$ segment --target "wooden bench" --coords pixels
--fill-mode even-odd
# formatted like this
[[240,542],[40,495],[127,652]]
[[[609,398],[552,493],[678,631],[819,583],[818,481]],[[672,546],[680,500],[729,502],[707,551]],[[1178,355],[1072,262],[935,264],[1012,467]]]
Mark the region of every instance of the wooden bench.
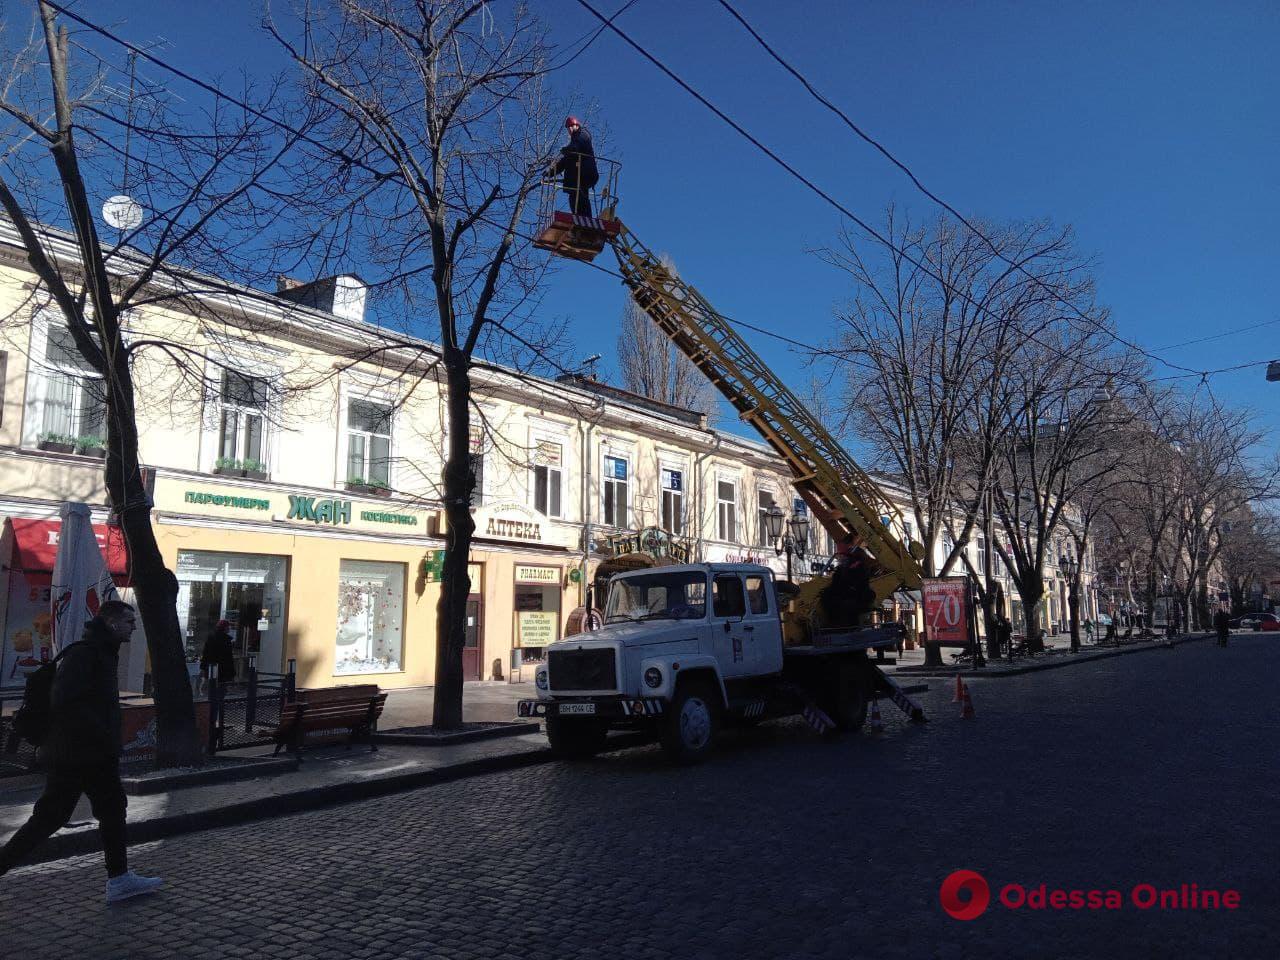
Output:
[[304,740],[308,732],[348,730],[348,749],[357,736],[362,736],[374,751],[378,750],[373,737],[387,696],[374,684],[343,687],[303,690],[298,691],[295,702],[282,703],[279,722],[275,730],[276,756],[285,745],[296,755],[300,755]]

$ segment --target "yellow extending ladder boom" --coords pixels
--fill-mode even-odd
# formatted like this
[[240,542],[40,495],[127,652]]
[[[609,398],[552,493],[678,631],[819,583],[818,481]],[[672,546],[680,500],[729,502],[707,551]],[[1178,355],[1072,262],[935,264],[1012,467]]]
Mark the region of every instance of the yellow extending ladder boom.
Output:
[[898,517],[898,510],[834,438],[698,291],[669,270],[622,224],[611,240],[625,283],[638,304],[681,351],[685,354],[789,465],[793,485],[819,523],[840,543],[849,535],[873,554],[882,571],[871,582],[879,600],[899,589],[920,589],[922,569],[908,548],[880,518]]

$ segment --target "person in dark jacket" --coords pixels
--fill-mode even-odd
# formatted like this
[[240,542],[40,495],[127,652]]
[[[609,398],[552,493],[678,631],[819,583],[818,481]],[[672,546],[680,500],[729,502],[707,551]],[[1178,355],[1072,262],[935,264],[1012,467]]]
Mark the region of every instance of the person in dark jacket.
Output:
[[1011,657],[1013,644],[1012,633],[1012,624],[1009,618],[1000,613],[998,616],[996,630],[998,648],[1004,651],[1005,657]]
[[1220,609],[1214,614],[1214,622],[1217,632],[1217,640],[1219,646],[1227,646],[1230,630],[1230,617],[1226,610]]
[[233,644],[229,632],[229,622],[224,619],[218,621],[214,630],[206,641],[202,651],[200,666],[207,678],[210,666],[216,666],[218,670],[218,681],[225,684],[236,679],[236,669]]
[[29,819],[0,850],[0,876],[19,863],[25,856],[69,821],[82,794],[89,798],[103,843],[107,872],[106,898],[109,903],[156,891],[162,880],[142,877],[128,869],[126,850],[126,798],[120,778],[121,720],[117,684],[119,646],[130,638],[137,625],[134,607],[115,599],[102,604],[97,616],[86,623],[81,640],[68,646],[59,662],[51,693],[50,726],[41,754],[46,768],[46,786]]
[[870,610],[874,603],[875,594],[871,586],[871,557],[865,550],[855,549],[837,556],[837,564],[830,583],[820,594],[828,625],[835,627],[853,627],[859,625],[864,614]]
[[589,217],[593,215],[589,191],[598,183],[598,171],[591,137],[588,131],[582,127],[576,117],[570,115],[564,123],[569,133],[569,142],[561,151],[561,156],[552,169],[553,175],[561,175],[563,189],[569,195],[570,209],[574,214]]

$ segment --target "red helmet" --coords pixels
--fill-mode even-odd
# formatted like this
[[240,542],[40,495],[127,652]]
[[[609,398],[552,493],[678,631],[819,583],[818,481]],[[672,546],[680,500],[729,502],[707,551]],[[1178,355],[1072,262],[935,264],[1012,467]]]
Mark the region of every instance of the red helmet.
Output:
[[581,126],[581,125],[577,117],[570,115],[565,119],[565,129],[575,126]]

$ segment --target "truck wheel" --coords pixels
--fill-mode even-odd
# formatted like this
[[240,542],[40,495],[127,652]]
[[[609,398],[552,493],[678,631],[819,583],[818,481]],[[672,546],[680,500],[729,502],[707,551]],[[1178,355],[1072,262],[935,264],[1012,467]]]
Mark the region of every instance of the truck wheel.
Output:
[[563,759],[587,759],[598,753],[604,746],[607,737],[608,727],[604,721],[589,719],[568,719],[556,716],[546,718],[546,730],[552,753]]
[[691,762],[703,759],[711,750],[720,725],[720,705],[718,693],[708,685],[696,682],[683,685],[676,691],[663,722],[661,745],[669,757],[677,761]]
[[853,663],[842,664],[833,681],[831,694],[828,703],[828,712],[840,732],[855,732],[861,728],[866,720],[868,708],[868,700],[861,670]]

